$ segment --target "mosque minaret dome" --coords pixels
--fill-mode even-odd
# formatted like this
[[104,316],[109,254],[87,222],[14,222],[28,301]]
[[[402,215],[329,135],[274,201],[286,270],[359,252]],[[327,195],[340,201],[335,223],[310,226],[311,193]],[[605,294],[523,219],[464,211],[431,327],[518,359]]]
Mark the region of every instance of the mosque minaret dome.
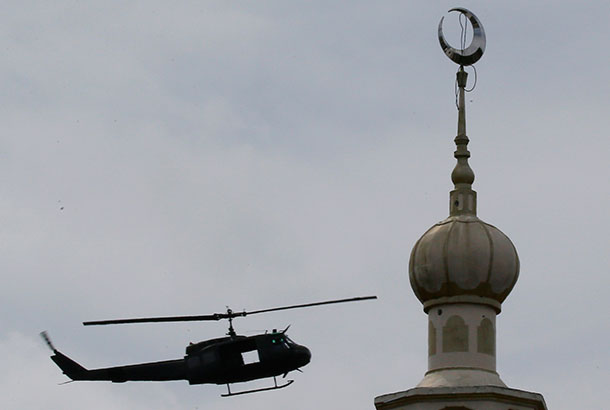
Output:
[[418,386],[406,391],[379,396],[375,400],[376,410],[547,410],[543,395],[510,388],[502,381],[496,370],[496,317],[501,311],[501,305],[518,281],[520,264],[516,249],[511,240],[501,230],[477,218],[477,194],[472,188],[475,176],[468,162],[470,154],[467,148],[465,97],[467,76],[464,66],[473,65],[482,55],[485,48],[485,35],[480,21],[469,10],[457,8],[450,11],[459,11],[470,20],[474,32],[471,46],[457,50],[447,45],[442,33],[442,19],[439,25],[439,40],[447,56],[460,65],[456,78],[457,87],[458,123],[454,156],[457,162],[451,176],[454,188],[449,195],[449,216],[431,227],[417,240],[411,251],[409,263],[409,277],[412,289],[428,317],[428,369]]
[[462,298],[491,305],[499,311],[500,305],[508,295],[516,283],[519,272],[519,260],[515,247],[509,238],[497,228],[481,220],[474,215],[457,215],[449,217],[431,227],[416,243],[412,250],[409,265],[409,273],[412,289],[427,311],[434,304]]
[[501,310],[501,304],[515,285],[519,272],[519,260],[515,247],[508,237],[497,228],[486,223],[477,217],[477,194],[472,188],[475,176],[468,162],[471,153],[466,149],[470,139],[466,136],[464,93],[467,75],[462,66],[456,75],[461,98],[458,110],[458,135],[455,139],[457,149],[454,154],[457,162],[451,176],[455,188],[450,192],[449,217],[429,228],[415,244],[412,250],[409,265],[409,275],[412,288],[428,316],[428,370],[418,387],[456,387],[491,386],[506,387],[496,371],[496,316]]

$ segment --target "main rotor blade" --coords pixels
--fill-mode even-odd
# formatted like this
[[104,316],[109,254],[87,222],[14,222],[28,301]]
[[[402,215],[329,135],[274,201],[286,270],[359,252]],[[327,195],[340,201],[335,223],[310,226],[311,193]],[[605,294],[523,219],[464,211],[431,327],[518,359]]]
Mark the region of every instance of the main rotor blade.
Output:
[[[165,322],[199,321],[217,321],[223,319],[228,318],[228,314],[222,314],[204,315],[182,316],[154,317],[142,318],[120,319],[93,321],[82,322],[86,326],[95,325],[125,324],[140,323]],[[234,316],[239,316],[241,312],[237,312]]]
[[292,309],[309,307],[323,305],[342,303],[360,301],[373,299],[377,299],[377,296],[367,296],[363,297],[358,297],[336,300],[327,301],[310,303],[304,304],[287,306],[253,311],[247,312],[243,312],[247,315],[276,311]]
[[141,323],[168,322],[204,321],[218,321],[224,319],[232,319],[236,317],[243,317],[249,315],[268,312],[308,307],[349,302],[377,299],[377,296],[366,296],[364,297],[357,297],[345,299],[326,301],[295,305],[259,310],[249,312],[245,311],[239,312],[234,312],[230,309],[225,313],[217,313],[210,315],[177,316],[157,317],[136,318],[124,319],[115,319],[83,322],[84,326],[101,325],[126,324]]

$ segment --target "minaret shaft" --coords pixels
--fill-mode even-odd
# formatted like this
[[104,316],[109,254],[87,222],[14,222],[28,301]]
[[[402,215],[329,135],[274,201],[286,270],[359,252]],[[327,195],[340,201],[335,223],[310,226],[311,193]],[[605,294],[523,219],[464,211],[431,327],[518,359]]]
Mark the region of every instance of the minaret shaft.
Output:
[[458,303],[450,303],[436,306],[428,311],[428,369],[423,380],[416,387],[463,386],[470,386],[489,385],[506,387],[496,372],[496,311],[492,307],[480,304]]

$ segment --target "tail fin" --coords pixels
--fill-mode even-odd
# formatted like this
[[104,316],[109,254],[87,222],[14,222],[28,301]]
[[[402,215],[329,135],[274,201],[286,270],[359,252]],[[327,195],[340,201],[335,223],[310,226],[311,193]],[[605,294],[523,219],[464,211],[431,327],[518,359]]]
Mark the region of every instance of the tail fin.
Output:
[[88,371],[88,370],[73,360],[56,350],[54,350],[54,354],[51,358],[62,370],[64,374],[73,380],[82,380]]
[[57,350],[53,345],[47,333],[48,332],[41,332],[41,336],[53,352],[54,354],[51,358],[63,372],[66,375],[73,380],[82,380],[86,374],[87,374],[88,370],[76,362]]

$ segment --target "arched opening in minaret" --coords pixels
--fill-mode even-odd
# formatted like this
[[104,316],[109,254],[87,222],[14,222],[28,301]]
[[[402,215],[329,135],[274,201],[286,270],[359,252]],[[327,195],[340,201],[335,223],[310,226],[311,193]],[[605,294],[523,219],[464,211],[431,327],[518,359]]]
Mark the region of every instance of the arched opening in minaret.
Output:
[[428,340],[429,344],[428,348],[429,352],[429,356],[433,356],[437,353],[436,348],[437,337],[436,336],[436,328],[432,322],[433,321],[429,320],[428,333]]
[[457,315],[452,315],[447,321],[442,331],[443,335],[442,346],[443,344],[443,352],[467,352],[469,343],[468,336],[468,327],[463,319]]
[[483,318],[480,323],[477,329],[477,351],[484,354],[495,355],[495,332],[492,321],[487,318]]

